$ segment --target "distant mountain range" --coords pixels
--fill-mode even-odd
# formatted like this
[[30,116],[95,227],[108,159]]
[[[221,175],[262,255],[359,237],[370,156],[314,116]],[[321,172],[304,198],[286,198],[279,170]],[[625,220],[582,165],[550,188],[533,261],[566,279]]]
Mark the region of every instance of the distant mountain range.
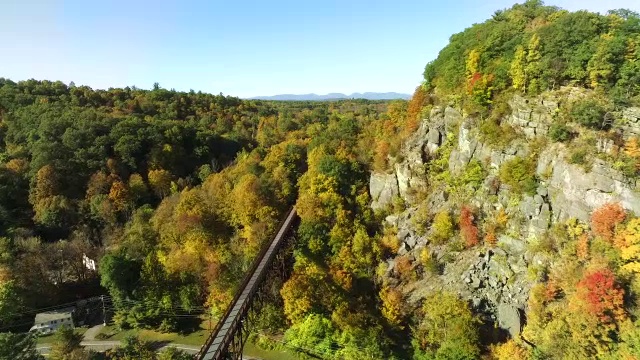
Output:
[[249,99],[264,100],[270,100],[289,101],[293,100],[298,101],[322,101],[346,99],[357,99],[380,100],[403,99],[410,99],[411,95],[407,94],[392,92],[381,93],[371,92],[367,92],[363,93],[353,93],[350,95],[346,95],[342,93],[330,93],[325,95],[309,94],[301,94],[297,95],[293,94],[283,94],[271,96],[260,96],[251,98]]

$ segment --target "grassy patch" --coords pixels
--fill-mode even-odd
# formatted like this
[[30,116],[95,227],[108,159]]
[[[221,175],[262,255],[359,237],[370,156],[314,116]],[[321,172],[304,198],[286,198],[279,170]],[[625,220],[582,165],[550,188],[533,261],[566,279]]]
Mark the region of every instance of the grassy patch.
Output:
[[156,342],[168,342],[187,345],[201,346],[205,341],[209,334],[208,330],[201,328],[194,332],[188,334],[170,333],[162,333],[157,331],[145,329],[138,329],[120,330],[113,326],[106,326],[101,332],[102,336],[100,336],[101,340],[112,341],[122,341],[128,336],[132,336],[134,335],[145,341]]
[[301,358],[290,350],[282,349],[275,349],[271,350],[262,348],[255,344],[249,341],[247,341],[244,348],[243,355],[250,357],[254,357],[259,358],[265,360],[297,360]]

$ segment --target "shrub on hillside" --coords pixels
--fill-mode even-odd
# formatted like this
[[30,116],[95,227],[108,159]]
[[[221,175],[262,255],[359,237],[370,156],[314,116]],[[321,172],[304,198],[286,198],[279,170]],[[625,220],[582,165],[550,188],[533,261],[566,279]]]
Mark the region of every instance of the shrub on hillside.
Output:
[[565,142],[571,138],[571,132],[568,127],[564,124],[560,123],[555,123],[550,126],[549,132],[549,136],[553,142]]
[[441,266],[438,260],[436,255],[430,251],[427,247],[426,247],[421,250],[420,255],[420,261],[425,271],[430,274],[440,274],[441,270]]
[[598,129],[602,127],[604,118],[606,111],[599,103],[594,100],[585,100],[574,105],[571,111],[571,115],[574,120],[575,121],[582,125],[590,128],[594,128]]
[[525,159],[520,157],[517,157],[504,163],[500,169],[499,174],[501,182],[507,184],[516,192],[522,192],[530,194],[534,194],[537,187],[537,181],[535,173],[535,163],[529,159]]
[[464,186],[471,185],[474,190],[479,188],[482,184],[485,179],[487,174],[481,162],[476,159],[472,159],[467,165],[464,170],[457,179],[457,183]]
[[442,244],[452,237],[454,233],[453,223],[449,214],[447,211],[440,211],[435,217],[432,226],[432,240],[437,244]]
[[588,151],[584,148],[579,148],[574,151],[571,154],[569,158],[569,162],[570,164],[581,165],[586,165],[587,161]]
[[500,124],[496,119],[489,118],[481,123],[479,127],[480,139],[481,141],[491,145],[502,147],[507,145],[517,137],[517,135],[513,127],[507,124]]

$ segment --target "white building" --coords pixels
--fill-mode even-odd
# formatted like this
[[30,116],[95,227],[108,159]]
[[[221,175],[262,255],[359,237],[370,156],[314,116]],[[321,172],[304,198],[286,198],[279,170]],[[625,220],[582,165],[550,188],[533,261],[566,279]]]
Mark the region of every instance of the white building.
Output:
[[69,308],[59,309],[36,314],[35,323],[30,329],[30,331],[37,332],[43,334],[49,334],[55,332],[59,327],[64,326],[72,328],[74,327],[72,316],[76,308],[71,307]]

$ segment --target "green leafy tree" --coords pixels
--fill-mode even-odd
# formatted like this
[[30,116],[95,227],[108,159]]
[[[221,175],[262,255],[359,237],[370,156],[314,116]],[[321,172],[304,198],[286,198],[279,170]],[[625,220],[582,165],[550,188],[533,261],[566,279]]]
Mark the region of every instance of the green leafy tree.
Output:
[[541,73],[540,68],[541,64],[540,62],[541,58],[540,41],[540,36],[535,32],[529,41],[526,59],[527,63],[525,69],[526,77],[529,81],[528,91],[534,93],[538,93],[541,89],[541,83],[540,79]]
[[137,285],[140,275],[141,264],[137,261],[128,258],[125,254],[119,253],[109,253],[102,258],[99,265],[101,280],[101,285],[108,289],[112,297],[117,301],[121,301],[132,295]]
[[334,352],[336,345],[334,338],[336,331],[332,323],[329,319],[325,318],[318,314],[309,314],[302,322],[295,324],[286,331],[285,336],[285,340],[290,346],[302,349],[311,349],[316,355],[323,356],[331,356]]
[[4,281],[3,279],[0,279],[0,324],[6,323],[8,321],[14,318],[21,308],[21,301],[15,281],[15,280]]
[[107,358],[114,360],[155,360],[157,356],[150,343],[142,340],[134,336],[129,336],[124,339],[122,346],[114,350],[107,352]]
[[422,308],[423,318],[414,330],[413,346],[418,358],[427,358],[431,356],[436,359],[477,359],[480,353],[479,345],[478,328],[479,321],[472,313],[466,303],[453,294],[444,292],[432,295],[425,300]]
[[83,338],[81,334],[77,333],[70,327],[63,326],[58,329],[55,335],[56,339],[53,344],[51,350],[50,358],[54,360],[87,360],[91,358],[91,354],[80,345]]
[[193,359],[193,355],[191,355],[182,350],[180,350],[175,347],[170,346],[158,354],[157,360],[191,360]]
[[36,338],[34,334],[29,333],[23,334],[19,334],[8,332],[0,333],[0,359],[7,360],[38,360],[45,359],[38,352],[36,349]]
[[571,115],[574,120],[580,124],[588,127],[597,129],[601,128],[603,124],[606,111],[604,107],[594,100],[585,100],[575,104],[571,111]]

